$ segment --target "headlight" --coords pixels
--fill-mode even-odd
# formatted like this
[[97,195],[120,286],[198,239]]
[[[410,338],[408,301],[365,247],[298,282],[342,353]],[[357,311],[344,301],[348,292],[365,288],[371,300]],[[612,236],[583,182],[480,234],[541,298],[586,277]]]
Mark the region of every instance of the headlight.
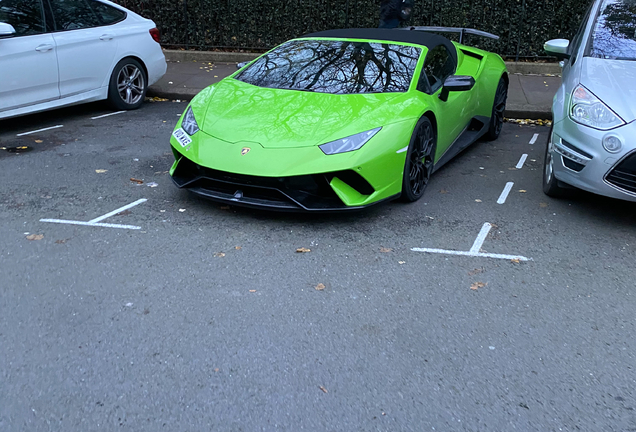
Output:
[[576,122],[596,129],[605,130],[611,129],[626,123],[606,105],[591,92],[582,85],[578,85],[573,92],[570,105],[570,118]]
[[188,108],[181,124],[181,127],[185,130],[187,134],[191,136],[198,132],[199,128],[195,118],[191,107]]
[[354,135],[334,141],[324,144],[319,146],[326,155],[330,155],[358,150],[376,134],[382,129],[379,127],[374,129]]

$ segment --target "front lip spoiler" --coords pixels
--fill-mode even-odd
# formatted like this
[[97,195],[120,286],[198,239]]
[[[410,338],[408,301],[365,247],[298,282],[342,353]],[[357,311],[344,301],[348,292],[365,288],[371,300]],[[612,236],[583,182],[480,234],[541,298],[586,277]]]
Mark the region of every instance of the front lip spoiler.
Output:
[[[322,208],[309,208],[301,205],[294,201],[295,205],[291,204],[277,203],[273,201],[242,197],[238,198],[229,194],[220,193],[197,187],[186,188],[191,193],[212,201],[223,203],[230,205],[256,209],[283,212],[326,213],[331,213],[352,212],[361,211],[378,204],[399,198],[400,194],[395,195],[363,206],[357,206]],[[181,188],[174,178],[173,179],[174,183]]]
[[[249,184],[217,178],[212,179],[215,183],[224,185],[223,187],[213,189],[200,186],[200,181],[212,180],[204,175],[192,175],[185,178],[178,175],[176,170],[171,177],[176,186],[189,191],[201,197],[214,201],[237,206],[259,209],[286,212],[332,213],[337,212],[351,212],[360,211],[377,204],[399,198],[400,193],[362,206],[346,206],[338,199],[332,199],[328,201],[316,200],[309,194],[300,190],[288,190],[270,186]],[[268,192],[261,197],[255,196],[245,196],[243,190],[254,191],[261,191]],[[284,199],[267,199],[270,194]],[[248,195],[255,195],[248,192]],[[306,204],[316,204],[311,206]]]

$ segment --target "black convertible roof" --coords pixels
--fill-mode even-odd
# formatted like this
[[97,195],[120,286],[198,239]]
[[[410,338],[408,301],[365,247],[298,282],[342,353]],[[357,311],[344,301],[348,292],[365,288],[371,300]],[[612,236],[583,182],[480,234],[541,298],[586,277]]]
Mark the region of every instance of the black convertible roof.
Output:
[[395,29],[367,28],[352,28],[350,29],[337,29],[324,31],[308,34],[302,37],[322,38],[363,39],[387,41],[416,44],[432,48],[441,45],[445,45],[448,49],[453,57],[456,57],[456,50],[451,41],[444,37],[433,33],[421,31],[403,31]]

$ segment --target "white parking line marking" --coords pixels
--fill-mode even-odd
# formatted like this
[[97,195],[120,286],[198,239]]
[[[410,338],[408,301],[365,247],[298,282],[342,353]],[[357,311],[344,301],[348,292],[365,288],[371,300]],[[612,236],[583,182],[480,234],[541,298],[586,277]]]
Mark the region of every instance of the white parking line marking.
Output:
[[517,169],[519,169],[523,168],[523,166],[526,160],[527,160],[528,154],[523,154],[520,159],[517,165],[516,166]]
[[37,130],[23,133],[18,134],[15,136],[23,136],[36,133],[45,131],[49,130],[63,127],[63,125],[58,125],[54,126]]
[[106,114],[99,116],[90,118],[94,120],[96,119],[100,119],[106,117],[115,115],[120,114],[125,112],[127,111],[118,111],[120,112],[115,112],[107,114]]
[[518,255],[497,254],[491,253],[484,253],[480,252],[482,246],[487,236],[492,228],[492,224],[488,223],[484,223],[478,235],[469,251],[460,251],[440,249],[430,248],[411,248],[411,251],[429,253],[462,256],[476,257],[500,259],[526,261],[530,261],[533,259]]
[[515,255],[496,254],[490,253],[475,253],[468,251],[459,251],[438,249],[420,248],[412,248],[411,250],[415,252],[420,252],[441,254],[450,255],[462,256],[477,257],[487,258],[502,259],[511,260],[515,259],[521,261],[529,261],[532,259],[523,256]]
[[396,154],[402,153],[407,151],[408,147],[408,146],[405,147],[395,152],[398,153]]
[[504,204],[514,184],[513,182],[508,182],[505,187],[497,201],[498,204]]
[[473,245],[470,250],[471,253],[479,253],[480,250],[488,234],[492,227],[493,226],[489,223],[485,223],[479,233]]
[[100,227],[115,228],[136,230],[142,229],[139,226],[125,225],[105,223],[95,223],[80,221],[65,220],[53,219],[41,219],[40,222],[56,223],[63,224],[77,225],[88,226]]
[[40,219],[40,222],[45,222],[52,223],[76,225],[112,228],[127,229],[138,230],[142,228],[138,226],[104,223],[99,223],[100,221],[147,201],[147,199],[140,199],[132,203],[117,209],[104,215],[87,222],[70,220],[52,219]]
[[147,201],[147,199],[140,199],[128,205],[127,205],[117,209],[104,215],[87,222],[93,224],[101,221],[107,218],[117,214],[128,209]]
[[529,144],[534,145],[537,140],[539,136],[539,134],[537,133],[535,133],[529,142]]

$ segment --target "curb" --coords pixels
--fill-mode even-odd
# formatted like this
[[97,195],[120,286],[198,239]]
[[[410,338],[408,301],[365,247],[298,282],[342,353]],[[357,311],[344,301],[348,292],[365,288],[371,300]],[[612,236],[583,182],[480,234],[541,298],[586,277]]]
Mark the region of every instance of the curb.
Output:
[[[261,55],[260,53],[238,52],[193,51],[189,50],[163,50],[167,61],[182,62],[190,61],[227,63],[251,61]],[[506,62],[506,66],[510,74],[539,75],[547,74],[552,75],[560,75],[562,70],[561,66],[557,63],[541,63],[519,62]]]

